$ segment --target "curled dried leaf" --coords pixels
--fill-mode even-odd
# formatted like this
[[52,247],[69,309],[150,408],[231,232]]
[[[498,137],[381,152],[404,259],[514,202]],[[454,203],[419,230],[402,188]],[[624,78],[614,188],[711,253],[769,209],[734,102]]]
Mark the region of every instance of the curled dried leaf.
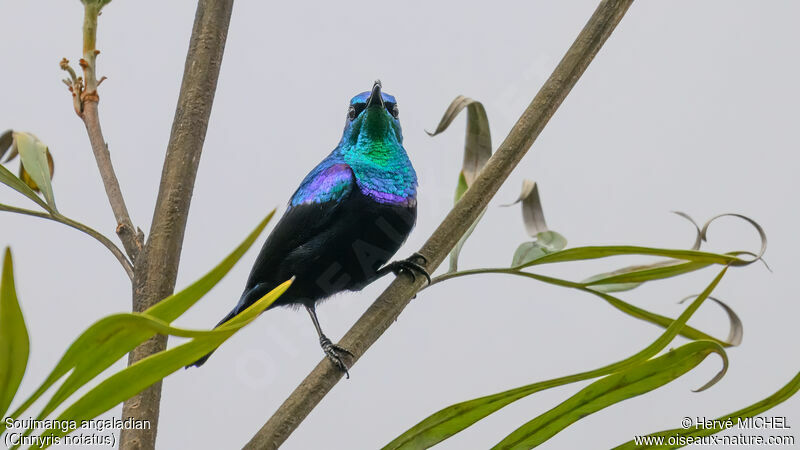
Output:
[[712,222],[719,218],[729,216],[743,219],[754,227],[758,233],[761,241],[761,248],[751,261],[732,263],[732,265],[747,265],[762,259],[762,257],[766,250],[767,244],[767,237],[762,227],[754,220],[746,216],[735,213],[724,213],[713,217],[706,222],[701,229],[700,237],[703,241],[707,241],[707,235],[708,229]]
[[716,345],[712,350],[713,352],[718,354],[721,358],[723,363],[723,367],[717,373],[714,377],[702,386],[696,389],[693,389],[692,392],[698,393],[706,390],[713,386],[723,378],[727,371],[729,366],[729,362],[726,351],[720,346]]
[[[694,265],[674,259],[668,259],[649,264],[627,266],[616,270],[595,275],[582,281],[592,289],[601,292],[621,292],[637,288],[646,281],[661,279],[670,276],[678,275],[685,272],[690,272],[706,266],[702,264]],[[754,221],[744,216],[736,214],[721,214],[711,219],[701,227],[687,214],[679,211],[672,212],[686,219],[696,228],[696,238],[691,250],[699,250],[702,242],[706,241],[706,235],[709,225],[717,218],[730,215],[744,219],[753,225],[759,233],[762,240],[761,251],[757,254],[746,251],[737,251],[726,253],[733,256],[748,255],[753,256],[753,260],[747,261],[743,260],[731,263],[731,265],[746,265],[759,260],[766,264],[761,257],[766,248],[766,236],[762,228]],[[635,281],[629,280],[617,281],[622,275],[636,273],[643,275],[640,280]],[[732,334],[727,341],[732,345],[737,345]],[[733,321],[738,319],[733,312],[731,334],[735,331]],[[666,270],[659,271],[662,267]],[[723,306],[727,311],[727,307]]]
[[[462,168],[460,172],[453,202],[458,202],[474,181],[492,154],[491,139],[487,114],[482,104],[470,98],[463,96],[458,96],[451,103],[433,133],[426,131],[430,136],[434,136],[446,130],[456,117],[463,109],[467,107],[467,125],[464,149],[464,159]],[[483,211],[456,245],[450,255],[450,271],[456,271],[458,267],[458,258],[465,243],[483,216]]]
[[522,190],[518,199],[512,203],[503,206],[510,206],[522,202],[522,210],[523,220],[526,230],[531,237],[535,237],[540,233],[548,231],[538,190],[538,184],[526,178],[523,182]]
[[455,118],[463,109],[467,107],[467,124],[463,168],[463,173],[467,186],[471,186],[477,176],[492,154],[491,138],[488,117],[484,108],[480,102],[464,96],[459,95],[451,103],[433,133],[425,131],[431,136],[435,136],[446,130]]
[[696,236],[695,241],[691,249],[694,250],[699,250],[701,246],[702,240],[703,242],[701,229],[691,216],[683,212],[679,211],[671,211],[675,214],[686,219],[695,227],[696,231]]
[[[6,152],[12,147],[12,155],[14,151],[13,147],[13,130],[8,129],[0,135],[0,161]],[[10,160],[14,156],[9,156],[6,162]]]
[[[731,346],[737,346],[741,344],[743,337],[743,324],[740,318],[732,308],[719,299],[709,295],[708,299],[713,301],[723,308],[729,318],[730,328],[728,336],[725,342]],[[682,303],[691,298],[696,298],[698,295],[692,295],[683,299],[678,303]]]

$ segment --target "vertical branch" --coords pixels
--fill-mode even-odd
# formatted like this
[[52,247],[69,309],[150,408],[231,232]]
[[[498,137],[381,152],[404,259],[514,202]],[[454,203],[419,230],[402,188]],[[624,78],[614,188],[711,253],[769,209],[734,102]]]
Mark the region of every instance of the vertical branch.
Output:
[[[149,237],[136,264],[133,297],[133,311],[144,310],[172,293],[175,285],[187,218],[194,184],[215,92],[234,0],[199,0],[185,65],[181,88],[165,159],[160,186]],[[120,449],[154,449],[161,392],[160,381],[123,404],[123,417],[150,421],[150,430],[122,430],[120,437]],[[159,335],[137,347],[129,356],[129,365],[166,348],[166,337]]]
[[85,11],[83,29],[83,58],[79,61],[84,75],[83,80],[75,78],[74,73],[66,60],[62,61],[62,68],[70,73],[72,78],[70,87],[75,97],[76,111],[84,122],[107,196],[117,223],[116,231],[131,261],[135,262],[142,245],[142,233],[137,231],[130,218],[111,160],[109,150],[101,130],[98,110],[99,96],[96,89],[102,80],[98,81],[96,74],[96,58],[99,52],[96,48],[97,19],[102,7],[101,2],[84,2]]
[[[528,150],[626,12],[634,0],[603,0],[549,78],[471,186],[419,251],[428,259],[428,271],[433,272],[472,224]],[[312,371],[246,445],[245,449],[274,449],[280,446],[341,378],[343,374],[327,360],[323,360]],[[413,281],[408,277],[403,276],[395,279],[345,335],[339,344],[353,352],[355,362],[383,333],[396,319],[415,294],[425,282],[422,276]]]

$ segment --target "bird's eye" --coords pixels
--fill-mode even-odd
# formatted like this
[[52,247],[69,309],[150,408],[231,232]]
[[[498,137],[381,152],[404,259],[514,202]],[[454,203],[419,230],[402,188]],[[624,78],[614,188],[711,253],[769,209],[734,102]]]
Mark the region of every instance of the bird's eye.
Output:
[[355,119],[366,107],[367,106],[363,103],[355,103],[349,107],[348,114],[348,119],[351,121]]
[[395,119],[398,118],[399,114],[399,109],[397,105],[398,104],[394,104],[389,110],[390,113]]

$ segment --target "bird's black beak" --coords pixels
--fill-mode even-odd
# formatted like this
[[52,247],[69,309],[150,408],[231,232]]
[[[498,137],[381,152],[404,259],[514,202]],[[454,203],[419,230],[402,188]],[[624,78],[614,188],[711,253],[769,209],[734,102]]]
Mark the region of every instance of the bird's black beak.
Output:
[[373,86],[371,93],[366,102],[366,107],[369,107],[373,105],[379,105],[382,109],[384,106],[384,101],[382,97],[381,90],[382,86],[380,80],[376,80]]

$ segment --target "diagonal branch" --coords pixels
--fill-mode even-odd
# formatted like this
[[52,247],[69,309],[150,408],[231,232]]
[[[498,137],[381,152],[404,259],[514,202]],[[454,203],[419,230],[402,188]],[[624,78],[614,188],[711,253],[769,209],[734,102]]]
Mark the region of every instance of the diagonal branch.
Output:
[[0,204],[0,211],[7,211],[46,219],[62,223],[85,233],[94,238],[107,248],[116,257],[132,281],[134,276],[133,267],[122,251],[110,241],[107,237],[95,230],[79,222],[57,213],[50,213],[35,211],[7,205]]
[[116,231],[129,257],[135,262],[142,246],[142,237],[141,232],[137,232],[130,218],[111,160],[109,150],[101,131],[99,118],[97,101],[85,101],[83,108],[83,120],[86,127],[90,142],[113,213],[117,222]]
[[[424,245],[420,251],[428,260],[427,268],[430,273],[437,268],[486,206],[502,184],[523,157],[624,15],[634,0],[603,0],[559,64],[471,186]],[[274,449],[280,446],[341,378],[343,374],[326,360],[322,360],[246,445],[246,449]],[[345,335],[339,344],[353,352],[355,362],[383,333],[396,319],[415,294],[425,284],[422,276],[412,282],[410,277],[398,277],[377,299]]]
[[[234,0],[199,0],[185,65],[183,78],[163,168],[160,186],[148,240],[136,262],[133,299],[133,310],[140,312],[171,294],[174,289],[191,198],[219,75]],[[161,381],[123,404],[123,418],[150,422],[150,430],[123,429],[120,434],[120,449],[154,449],[161,393]],[[129,356],[129,365],[166,348],[166,336],[157,336],[134,349]]]

